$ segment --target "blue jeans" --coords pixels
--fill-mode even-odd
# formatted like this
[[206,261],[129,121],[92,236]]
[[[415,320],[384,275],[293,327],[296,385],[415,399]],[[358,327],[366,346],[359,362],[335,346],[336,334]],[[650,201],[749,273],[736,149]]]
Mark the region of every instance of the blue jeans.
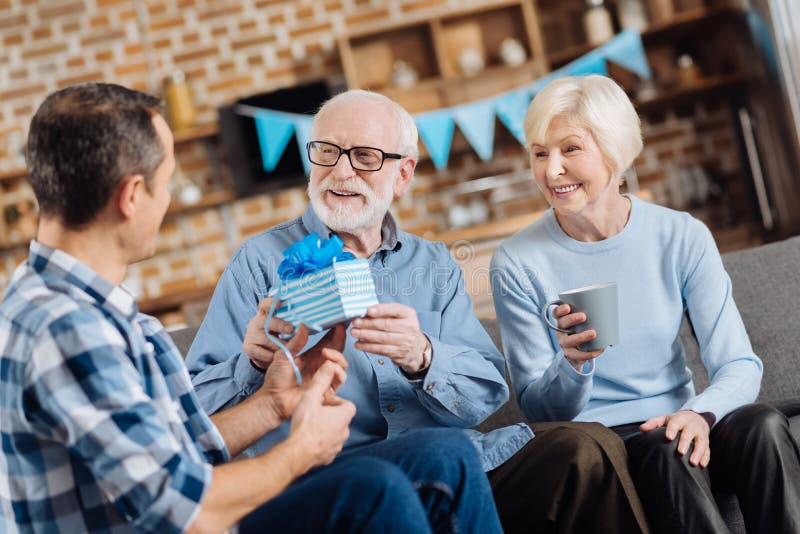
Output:
[[239,526],[241,534],[260,532],[325,532],[448,533],[457,532],[493,534],[502,532],[488,481],[481,467],[475,448],[461,430],[443,429],[419,429],[398,437],[344,452],[330,465],[314,470],[243,519]]
[[[353,458],[372,457],[388,461],[400,468],[415,487],[427,513],[432,531],[436,533],[474,533],[487,534],[503,532],[488,479],[481,466],[477,451],[464,432],[458,429],[442,428],[430,428],[410,431],[398,437],[345,451],[334,463],[345,462]],[[397,506],[395,513],[402,509]]]

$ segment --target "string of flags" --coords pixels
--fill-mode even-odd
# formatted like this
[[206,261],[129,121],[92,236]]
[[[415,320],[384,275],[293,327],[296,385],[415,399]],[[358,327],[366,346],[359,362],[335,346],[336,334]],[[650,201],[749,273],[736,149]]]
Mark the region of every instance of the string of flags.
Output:
[[[595,74],[608,75],[606,61],[611,61],[633,72],[642,78],[649,79],[651,75],[640,34],[634,30],[625,30],[610,41],[541,78],[513,90],[468,103],[413,115],[420,137],[437,169],[446,168],[450,153],[453,133],[456,125],[479,157],[485,161],[492,159],[494,144],[494,126],[496,117],[524,146],[523,120],[531,99],[549,82],[559,77]],[[264,170],[271,172],[275,168],[294,135],[307,174],[310,173],[310,164],[305,153],[305,145],[309,140],[313,116],[239,105],[236,112],[254,117]]]

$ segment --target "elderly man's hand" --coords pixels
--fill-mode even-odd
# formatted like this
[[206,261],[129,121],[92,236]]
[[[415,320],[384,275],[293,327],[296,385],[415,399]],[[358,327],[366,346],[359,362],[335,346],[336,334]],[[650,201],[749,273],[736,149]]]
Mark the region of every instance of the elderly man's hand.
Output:
[[372,306],[368,309],[366,317],[355,319],[350,333],[357,340],[355,347],[366,352],[386,356],[407,373],[415,373],[423,370],[424,359],[423,354],[428,344],[428,338],[421,332],[416,312],[412,307],[396,303],[385,303]]
[[342,352],[346,339],[346,325],[342,324],[334,327],[315,345],[299,356],[294,356],[306,345],[308,338],[308,328],[301,324],[294,337],[286,343],[286,347],[291,351],[293,360],[300,371],[303,381],[302,385],[298,384],[292,368],[286,356],[277,350],[266,372],[264,383],[258,393],[267,396],[274,412],[283,420],[292,416],[305,389],[312,381],[318,370],[330,362],[335,364],[335,374],[327,395],[333,398],[345,379],[345,371],[349,365]]
[[[597,335],[595,330],[591,329],[579,333],[573,334],[557,333],[559,344],[563,351],[566,359],[577,371],[581,372],[585,363],[594,359],[603,353],[604,349],[589,352],[585,352],[579,349],[580,345],[595,339]],[[563,329],[568,329],[576,325],[586,321],[586,315],[582,312],[570,313],[571,309],[568,304],[562,304],[555,309],[554,314],[557,319],[558,326]]]
[[677,446],[677,450],[680,455],[684,455],[689,449],[690,445],[695,444],[688,463],[695,466],[707,467],[710,460],[710,441],[709,436],[710,432],[709,423],[699,413],[689,410],[682,410],[677,412],[652,418],[640,425],[640,429],[645,432],[666,426],[665,437],[672,442],[680,432],[680,439]]
[[[242,349],[255,365],[262,369],[266,369],[273,359],[278,347],[267,338],[264,327],[273,299],[265,298],[259,302],[257,314],[250,320],[243,342]],[[269,331],[275,335],[284,334],[291,334],[294,330],[294,326],[290,323],[274,316],[269,323]],[[301,345],[298,350],[303,349]]]

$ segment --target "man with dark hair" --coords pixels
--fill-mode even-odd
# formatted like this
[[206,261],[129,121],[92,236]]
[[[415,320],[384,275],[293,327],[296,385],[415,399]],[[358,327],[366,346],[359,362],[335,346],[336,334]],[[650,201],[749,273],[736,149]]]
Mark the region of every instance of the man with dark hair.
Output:
[[[419,485],[394,464],[375,458],[345,458],[307,474],[312,468],[331,463],[348,437],[355,406],[336,395],[346,378],[342,331],[302,359],[303,387],[298,386],[287,358],[277,358],[249,400],[209,418],[200,406],[180,355],[159,321],[139,313],[132,295],[121,284],[129,264],[152,254],[158,229],[170,201],[169,184],[175,165],[172,134],[160,113],[158,99],[112,84],[91,83],[72,87],[51,94],[37,111],[30,128],[28,158],[30,176],[41,210],[40,225],[27,262],[16,270],[0,310],[0,532],[221,532],[238,523],[239,532],[344,531],[427,532],[439,524],[452,525],[452,518],[482,513],[486,525],[499,527],[488,486],[468,442],[430,471],[433,489],[441,482],[451,491],[447,498]],[[266,454],[221,465],[285,422],[290,426],[281,443]],[[409,443],[408,463],[428,456],[425,444]],[[294,343],[304,343],[309,333],[301,328]]]

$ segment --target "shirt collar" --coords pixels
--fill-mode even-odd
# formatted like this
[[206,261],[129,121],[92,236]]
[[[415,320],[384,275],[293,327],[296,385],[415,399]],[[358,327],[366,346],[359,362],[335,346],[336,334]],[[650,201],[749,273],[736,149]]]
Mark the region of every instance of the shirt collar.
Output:
[[[400,249],[402,245],[396,221],[390,212],[387,212],[382,222],[381,231],[382,242],[377,251],[388,250],[395,251]],[[334,232],[327,227],[325,225],[314,211],[311,203],[309,203],[305,212],[302,217],[302,221],[307,230],[311,233],[315,233],[319,236],[329,238]]]
[[134,318],[138,311],[133,294],[123,285],[114,285],[95,271],[71,255],[61,250],[51,248],[33,240],[30,245],[28,265],[38,273],[62,279],[78,289],[81,295],[89,302],[95,302],[101,306],[117,312],[130,319]]

